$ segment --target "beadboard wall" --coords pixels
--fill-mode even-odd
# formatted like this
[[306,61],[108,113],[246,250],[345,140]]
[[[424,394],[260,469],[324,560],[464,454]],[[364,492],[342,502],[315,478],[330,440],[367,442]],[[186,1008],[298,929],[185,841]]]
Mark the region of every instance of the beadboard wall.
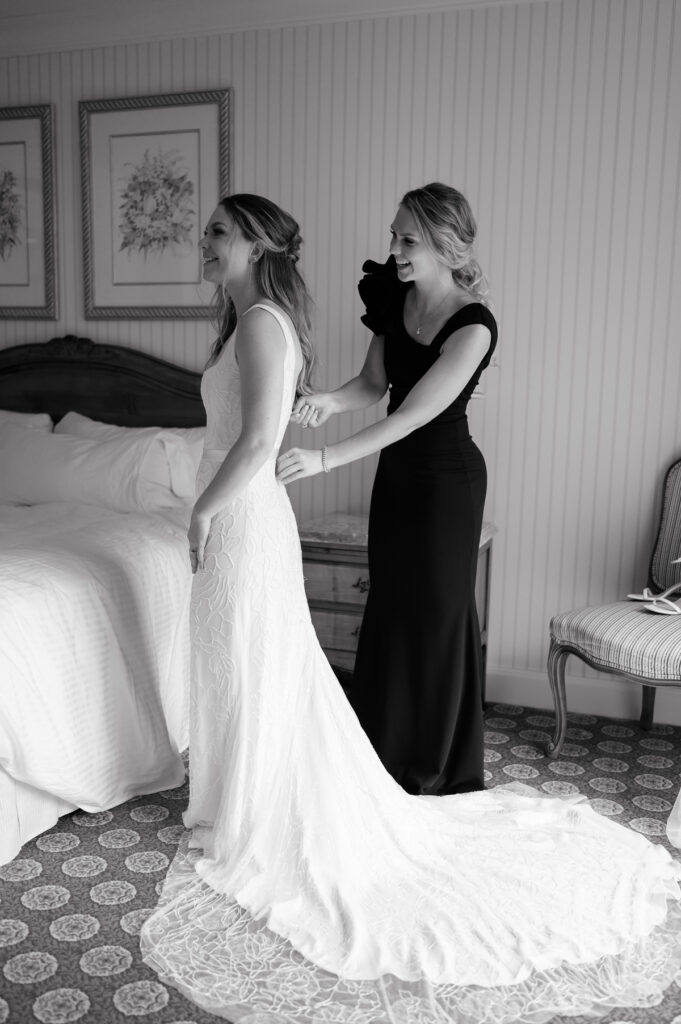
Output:
[[[579,605],[612,600],[645,583],[664,467],[681,452],[681,294],[680,279],[681,9],[677,0],[539,0],[367,17],[191,37],[191,5],[187,5],[187,36],[0,59],[0,106],[53,101],[56,111],[59,321],[0,321],[0,347],[72,332],[141,349],[193,368],[203,365],[212,334],[207,322],[84,321],[81,265],[77,102],[86,99],[224,87],[233,89],[232,189],[265,193],[295,214],[306,240],[303,268],[317,305],[315,329],[320,362],[318,385],[335,387],[359,369],[368,343],[355,286],[363,258],[385,256],[390,222],[402,191],[436,178],[455,184],[469,196],[479,222],[479,253],[490,280],[500,331],[498,365],[488,371],[484,397],[474,403],[469,419],[490,469],[487,514],[499,527],[494,550],[489,658],[491,695],[546,706],[550,701],[544,670],[551,613]],[[292,487],[292,498],[300,521],[332,510],[367,510],[375,459]],[[636,714],[634,688],[615,687],[573,666],[575,706]],[[292,428],[291,443],[331,441],[371,421],[380,410],[345,417],[313,435]],[[681,721],[681,707],[670,695],[658,717]]]

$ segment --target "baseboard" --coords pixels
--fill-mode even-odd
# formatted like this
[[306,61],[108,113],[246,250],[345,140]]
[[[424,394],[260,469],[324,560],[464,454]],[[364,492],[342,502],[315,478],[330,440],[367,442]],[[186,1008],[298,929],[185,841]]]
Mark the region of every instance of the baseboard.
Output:
[[[641,707],[641,686],[613,676],[595,675],[587,677],[571,676],[566,672],[566,693],[568,710],[582,713],[630,720],[639,718]],[[487,702],[499,702],[553,710],[553,702],[547,674],[530,670],[519,670],[488,666],[486,696]],[[681,726],[681,688],[657,688],[654,722]]]

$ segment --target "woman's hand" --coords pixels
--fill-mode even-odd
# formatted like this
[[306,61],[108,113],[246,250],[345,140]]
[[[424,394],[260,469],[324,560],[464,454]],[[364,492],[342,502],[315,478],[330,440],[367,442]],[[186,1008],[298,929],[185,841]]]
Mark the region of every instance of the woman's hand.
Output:
[[278,481],[286,485],[296,480],[315,475],[323,471],[322,450],[310,450],[293,448],[278,457],[276,465],[276,473]]
[[335,411],[335,399],[333,393],[317,393],[319,394],[301,396],[296,402],[290,418],[292,422],[296,423],[302,427],[318,427],[328,420]]
[[189,543],[189,550],[192,574],[196,573],[198,569],[204,569],[204,553],[210,529],[212,517],[204,513],[198,512],[195,507],[192,514],[187,535]]

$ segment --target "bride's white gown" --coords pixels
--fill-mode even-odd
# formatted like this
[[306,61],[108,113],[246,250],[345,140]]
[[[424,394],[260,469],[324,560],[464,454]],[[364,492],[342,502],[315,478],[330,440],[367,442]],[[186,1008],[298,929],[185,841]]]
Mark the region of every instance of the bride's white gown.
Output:
[[[195,577],[191,612],[194,656],[190,758],[190,803],[184,819],[201,851],[183,843],[170,871],[160,903],[142,930],[142,955],[159,975],[209,1011],[244,1024],[289,1022],[504,1024],[513,1021],[541,1024],[557,1013],[583,1014],[622,1005],[655,1005],[681,965],[680,868],[661,847],[595,813],[582,798],[562,799],[508,789],[441,798],[408,796],[384,770],[364,734],[317,641],[306,602],[297,526],[285,488],[275,480],[275,457],[288,422],[294,394],[294,343],[285,319],[269,304],[286,337],[285,381],[277,440],[270,457],[243,493],[213,521],[203,569]],[[202,379],[209,426],[198,486],[205,487],[241,430],[239,373],[232,339]]]

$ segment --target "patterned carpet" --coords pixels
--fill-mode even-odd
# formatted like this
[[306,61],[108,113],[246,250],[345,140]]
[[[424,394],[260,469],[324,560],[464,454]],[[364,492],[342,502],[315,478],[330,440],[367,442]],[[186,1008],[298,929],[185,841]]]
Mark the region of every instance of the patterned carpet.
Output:
[[[219,1018],[200,1011],[172,989],[164,987],[141,962],[137,948],[140,925],[155,904],[161,883],[182,833],[181,814],[187,799],[187,783],[178,789],[135,799],[110,811],[93,814],[78,812],[62,818],[56,827],[26,845],[17,859],[0,868],[0,1024],[65,1024],[74,1020],[90,1024],[120,1024],[132,1018],[162,1024],[214,1024]],[[559,760],[547,761],[541,747],[552,730],[554,718],[544,711],[499,704],[489,707],[486,716],[486,773],[488,787],[517,779],[551,794],[581,792],[603,813],[667,846],[665,824],[681,778],[681,727],[658,726],[646,734],[636,724],[571,713],[568,741]],[[681,975],[660,1005],[646,1009],[616,1011],[601,1019],[604,1024],[681,1024]],[[271,1024],[267,1013],[253,1013],[242,1024]],[[585,1018],[555,1018],[555,1024],[585,1024]]]

